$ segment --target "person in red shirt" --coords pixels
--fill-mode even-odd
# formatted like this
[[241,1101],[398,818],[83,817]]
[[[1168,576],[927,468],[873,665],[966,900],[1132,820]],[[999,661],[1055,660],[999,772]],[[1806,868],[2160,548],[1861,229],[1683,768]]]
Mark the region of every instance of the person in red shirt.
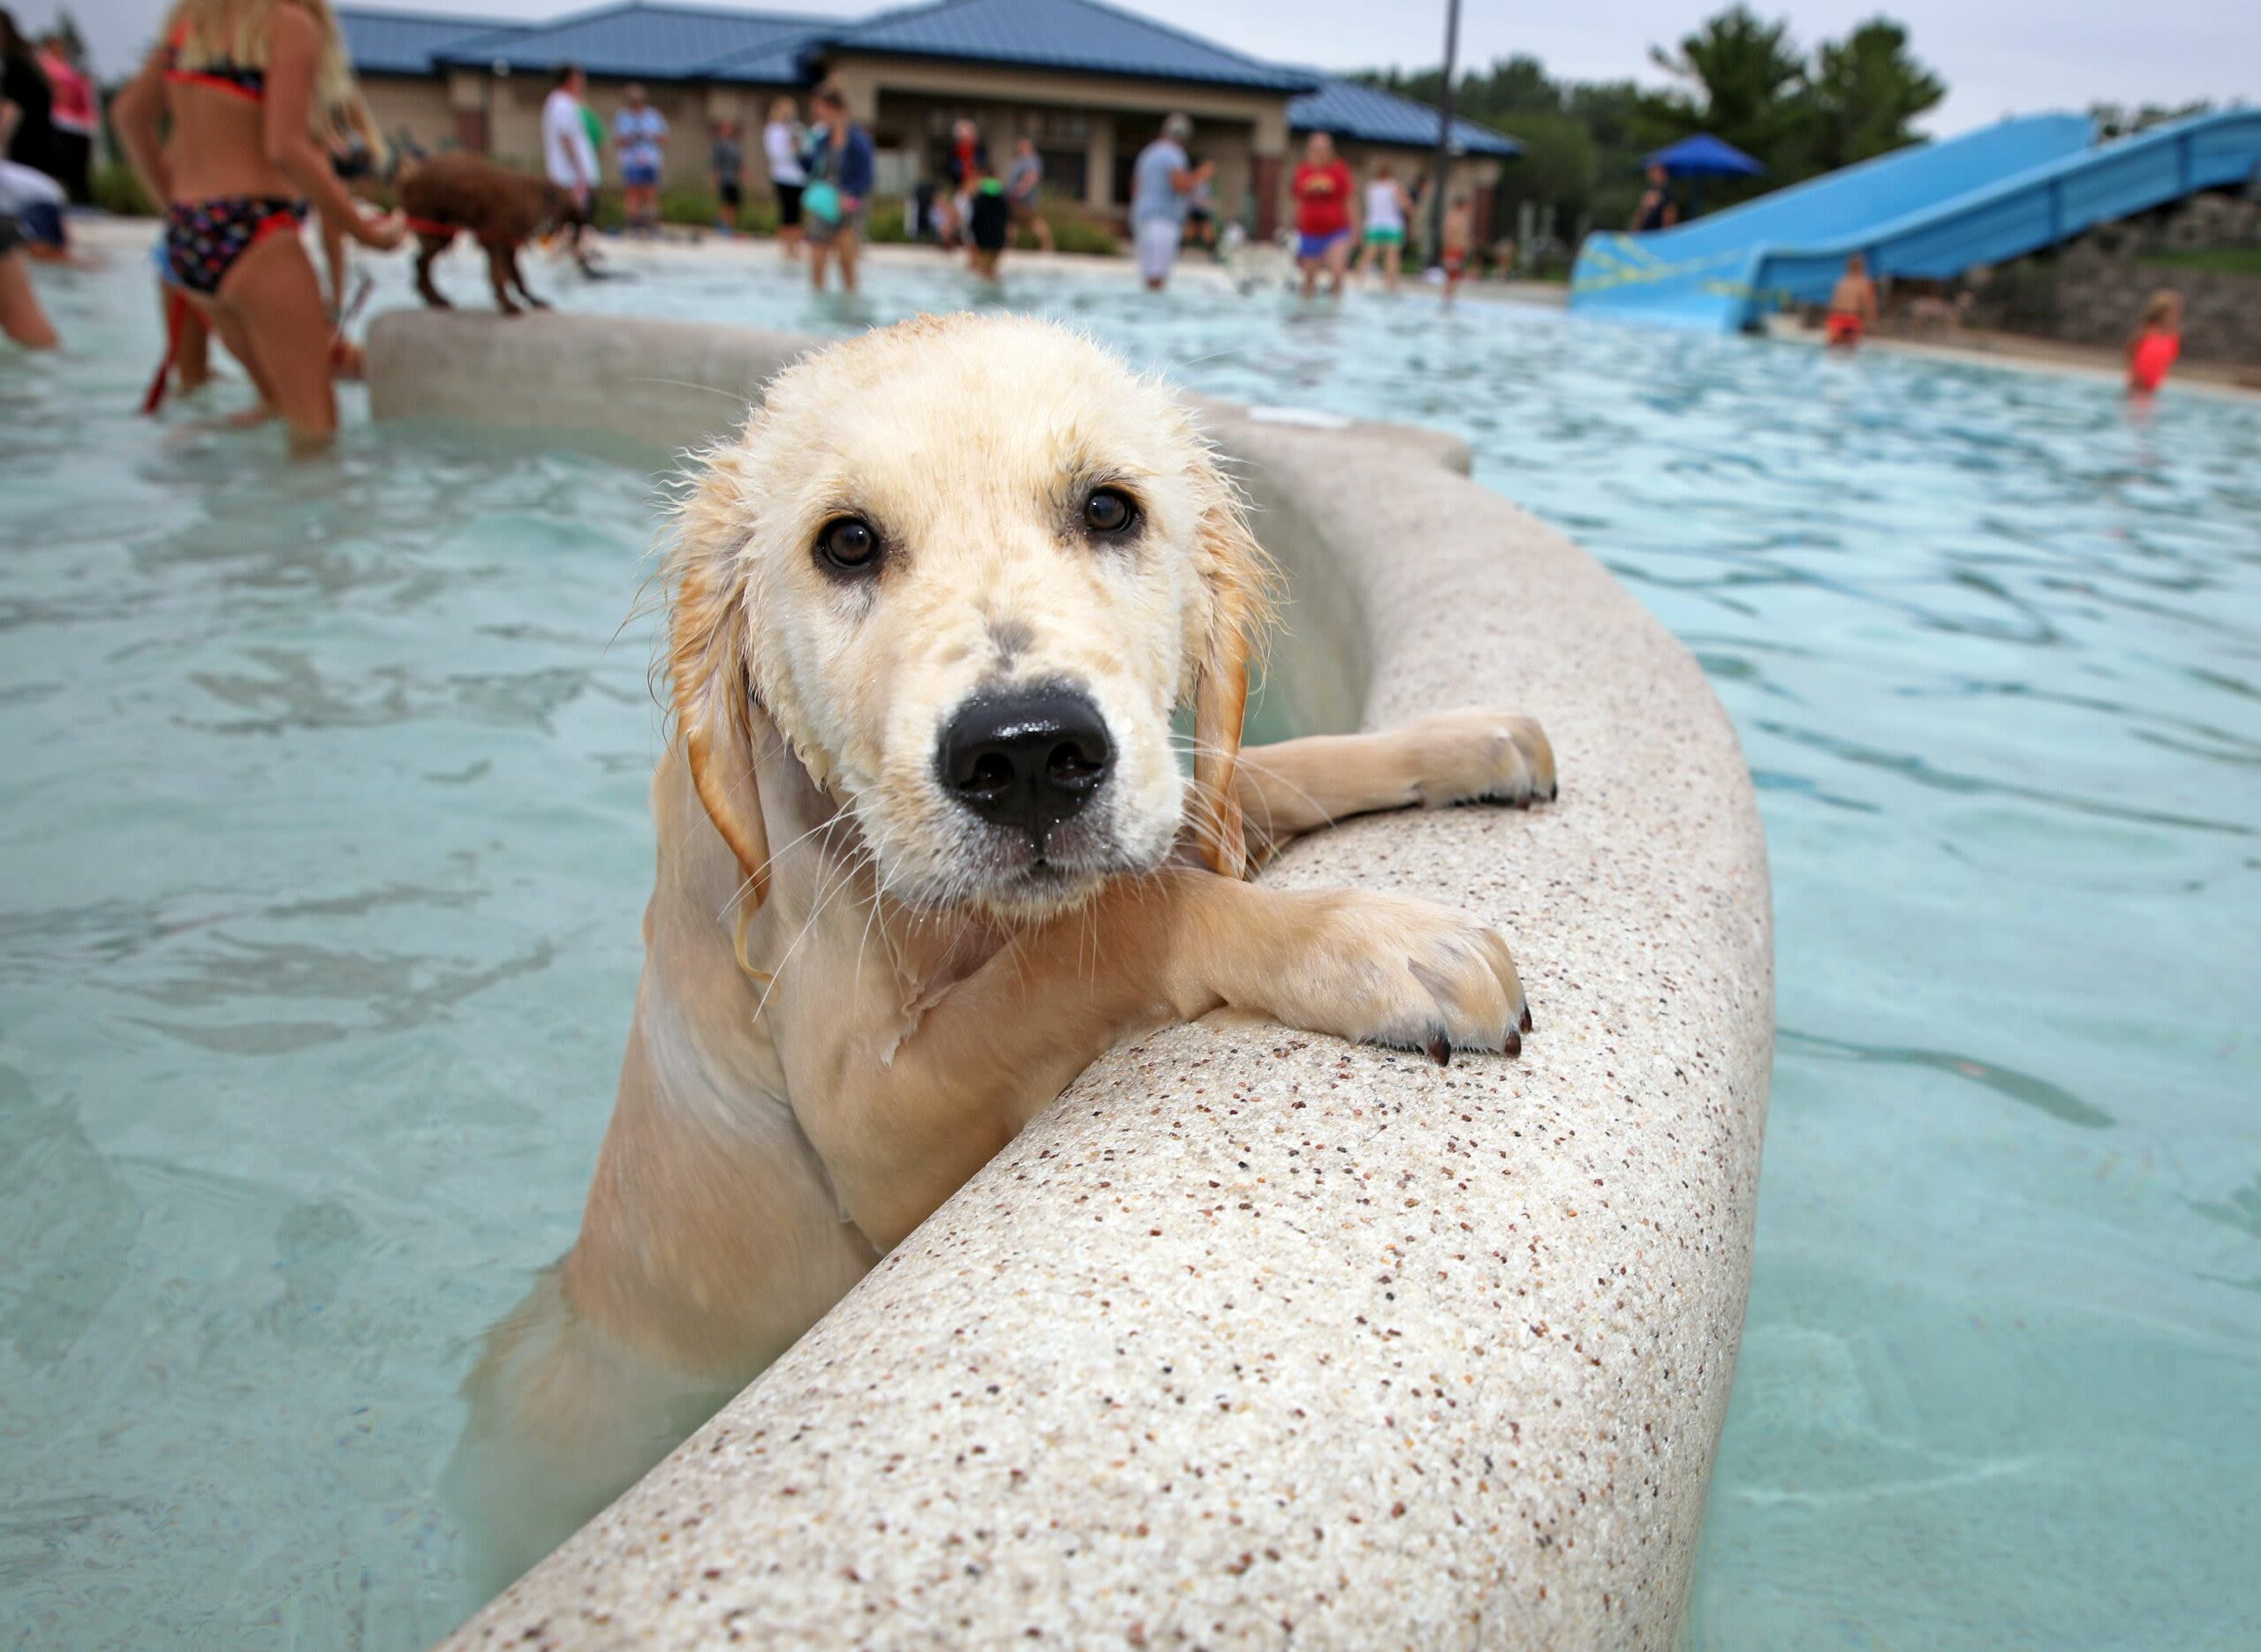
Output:
[[2180,295],[2170,290],[2156,290],[2147,302],[2128,348],[2129,396],[2149,396],[2159,390],[2180,352],[2180,328],[2183,306]]
[[65,39],[51,33],[42,41],[37,58],[52,90],[50,118],[57,134],[57,155],[64,170],[57,176],[74,204],[91,205],[91,159],[100,121],[92,83],[78,67]]
[[1336,155],[1330,137],[1325,132],[1312,132],[1307,143],[1304,159],[1293,174],[1291,187],[1296,204],[1298,265],[1302,274],[1301,294],[1307,299],[1314,295],[1322,268],[1327,274],[1329,297],[1340,296],[1355,236],[1355,186],[1350,170]]

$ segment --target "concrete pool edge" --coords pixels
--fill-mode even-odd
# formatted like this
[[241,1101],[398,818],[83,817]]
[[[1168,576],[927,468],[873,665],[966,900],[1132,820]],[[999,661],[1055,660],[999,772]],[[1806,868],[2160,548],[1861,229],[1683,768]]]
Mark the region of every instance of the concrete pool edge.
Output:
[[[472,1620],[453,1644],[691,1646],[743,1636],[798,1645],[986,1643],[1034,1633],[1075,1643],[1488,1644],[1669,1647],[1676,1635],[1742,1319],[1773,1030],[1769,895],[1756,803],[1733,731],[1692,658],[1590,556],[1454,471],[1449,440],[1379,426],[1309,430],[1211,405],[1208,421],[1259,504],[1259,532],[1298,592],[1281,674],[1317,721],[1388,726],[1435,708],[1505,704],[1538,713],[1557,743],[1564,794],[1553,810],[1387,816],[1298,844],[1268,875],[1285,883],[1389,886],[1484,911],[1515,941],[1538,1022],[1521,1061],[1465,1057],[1450,1068],[1249,1023],[1177,1028],[1111,1052],[743,1396],[606,1513]],[[408,314],[382,317],[370,336],[371,403],[379,414],[547,426],[683,448],[726,429],[764,377],[817,342],[675,322]]]

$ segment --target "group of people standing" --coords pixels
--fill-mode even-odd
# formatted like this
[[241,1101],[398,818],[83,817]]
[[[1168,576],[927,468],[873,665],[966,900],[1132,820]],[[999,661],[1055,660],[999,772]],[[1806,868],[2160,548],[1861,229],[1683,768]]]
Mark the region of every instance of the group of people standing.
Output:
[[[1312,298],[1324,280],[1329,296],[1340,294],[1355,257],[1361,275],[1380,269],[1387,287],[1395,291],[1418,202],[1384,159],[1362,189],[1326,132],[1312,132],[1289,184],[1295,207],[1295,248],[1303,296]],[[1199,235],[1199,206],[1213,198],[1214,161],[1193,162],[1188,151],[1194,124],[1179,112],[1166,117],[1160,136],[1140,151],[1133,165],[1130,217],[1139,274],[1149,290],[1164,288],[1181,245]],[[1448,203],[1440,255],[1448,297],[1465,274],[1473,231],[1472,214],[1466,197],[1456,194]]]
[[[559,69],[543,109],[542,138],[545,169],[551,180],[572,194],[581,223],[593,222],[596,192],[601,184],[601,154],[607,137],[606,124],[587,102],[586,75],[578,65],[567,64]],[[660,223],[659,189],[670,130],[664,116],[651,104],[643,85],[630,83],[611,127],[621,176],[624,226],[628,233],[657,236]]]

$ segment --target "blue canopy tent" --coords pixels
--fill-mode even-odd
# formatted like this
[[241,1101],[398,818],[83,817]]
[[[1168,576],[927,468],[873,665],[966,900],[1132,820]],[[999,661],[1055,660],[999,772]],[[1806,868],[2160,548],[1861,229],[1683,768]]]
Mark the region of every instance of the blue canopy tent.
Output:
[[1692,136],[1659,149],[1644,157],[1643,167],[1662,166],[1670,176],[1696,177],[1731,176],[1748,177],[1762,175],[1766,170],[1761,162],[1714,136],[1706,133]]
[[1757,177],[1767,170],[1758,161],[1712,134],[1699,133],[1659,149],[1644,157],[1643,168],[1661,166],[1669,177],[1694,179],[1690,191],[1687,215],[1693,217],[1700,208],[1703,178],[1720,177]]

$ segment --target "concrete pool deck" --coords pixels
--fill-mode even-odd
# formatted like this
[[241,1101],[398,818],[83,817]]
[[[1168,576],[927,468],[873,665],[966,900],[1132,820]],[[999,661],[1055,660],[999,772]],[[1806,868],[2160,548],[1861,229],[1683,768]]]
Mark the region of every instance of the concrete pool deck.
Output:
[[[1209,427],[1238,464],[1293,594],[1274,675],[1305,729],[1388,725],[1448,705],[1505,705],[1536,713],[1556,745],[1563,790],[1551,808],[1388,815],[1297,843],[1265,876],[1283,884],[1387,886],[1470,908],[1501,924],[1515,946],[1537,1022],[1521,1059],[1462,1058],[1450,1067],[1244,1021],[1183,1026],[1123,1045],[1100,1060],[776,1364],[640,1484],[459,1630],[450,1647],[951,1646],[982,1644],[1670,1648],[1676,1640],[1744,1309],[1773,1033],[1770,899],[1757,803],[1733,729],[1691,656],[1589,555],[1465,476],[1466,451],[1449,438],[1390,426],[1312,427],[1206,403]],[[722,433],[768,374],[814,341],[657,321],[392,313],[371,328],[371,399],[378,417],[540,425],[669,449]]]

